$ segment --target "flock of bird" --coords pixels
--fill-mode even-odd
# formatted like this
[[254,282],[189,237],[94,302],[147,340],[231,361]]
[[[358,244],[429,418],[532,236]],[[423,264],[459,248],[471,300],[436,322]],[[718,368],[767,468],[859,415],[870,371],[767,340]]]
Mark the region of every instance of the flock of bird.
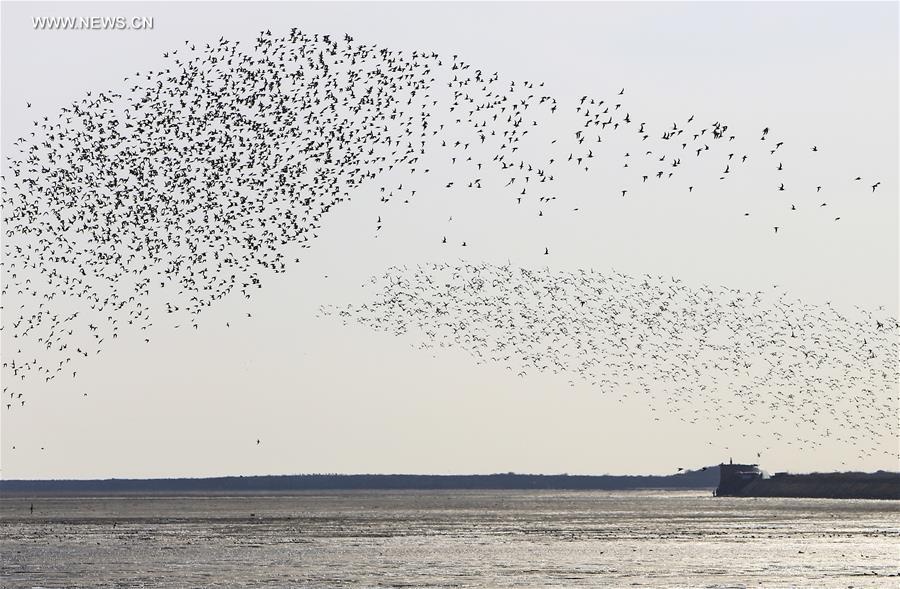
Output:
[[[781,176],[785,141],[765,128],[742,140],[725,121],[702,123],[692,115],[655,130],[628,108],[624,87],[607,96],[557,100],[538,82],[505,80],[454,57],[425,51],[399,51],[294,29],[280,38],[265,30],[250,44],[220,38],[216,43],[185,44],[164,54],[161,68],[127,75],[119,89],[90,92],[54,113],[36,116],[28,132],[16,140],[3,177],[3,392],[5,411],[25,407],[31,382],[48,383],[62,375],[77,376],[77,359],[97,354],[124,330],[134,330],[148,343],[155,318],[162,314],[183,317],[196,330],[201,312],[233,293],[249,299],[268,273],[284,273],[321,232],[329,212],[358,195],[372,195],[386,211],[434,195],[416,186],[438,177],[440,190],[481,192],[487,199],[506,198],[510,207],[530,207],[535,216],[549,215],[567,199],[558,187],[561,177],[615,169],[622,185],[604,187],[600,198],[635,198],[650,183],[690,200],[696,182],[681,181],[682,169],[695,166],[716,183],[739,174],[755,163],[771,175],[772,193],[788,191]],[[797,188],[797,197],[824,207],[828,187],[810,185]],[[847,189],[875,193],[881,184],[848,177]],[[441,234],[434,240],[471,251],[466,238]],[[463,302],[448,307],[462,326],[468,322],[468,310]],[[713,323],[727,317],[696,308],[693,318]],[[512,289],[522,276],[481,268],[511,282],[503,288]],[[599,357],[586,370],[604,385]],[[698,293],[695,305],[715,305],[710,293]],[[873,333],[871,342],[889,337],[889,328]],[[388,223],[377,216],[375,235]],[[535,246],[549,255],[549,244]],[[818,145],[802,148],[816,154]]]
[[479,363],[496,363],[522,378],[539,371],[566,375],[573,386],[579,380],[623,402],[630,398],[644,403],[656,419],[676,416],[687,423],[715,424],[716,430],[755,438],[765,450],[785,445],[812,451],[837,443],[854,449],[860,459],[893,452],[884,449],[886,440],[897,440],[898,366],[900,359],[900,325],[894,317],[857,308],[849,317],[829,305],[817,306],[788,298],[783,289],[749,292],[723,287],[692,288],[677,279],[647,275],[636,277],[617,272],[532,270],[509,265],[436,263],[413,268],[393,267],[365,285],[368,295],[361,303],[322,307],[322,314],[408,339],[422,349],[463,348]]

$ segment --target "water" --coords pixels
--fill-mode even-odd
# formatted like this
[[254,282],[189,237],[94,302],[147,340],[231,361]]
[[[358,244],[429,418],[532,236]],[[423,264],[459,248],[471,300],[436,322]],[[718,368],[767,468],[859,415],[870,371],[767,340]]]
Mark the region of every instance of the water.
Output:
[[409,491],[405,492],[340,492],[253,496],[0,498],[2,587],[163,587],[585,587],[900,587],[900,505],[891,502],[796,499],[713,498],[705,492]]

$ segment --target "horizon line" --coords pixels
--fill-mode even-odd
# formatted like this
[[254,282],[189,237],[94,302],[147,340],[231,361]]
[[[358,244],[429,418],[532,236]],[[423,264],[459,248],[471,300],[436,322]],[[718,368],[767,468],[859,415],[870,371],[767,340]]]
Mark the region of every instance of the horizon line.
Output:
[[[358,472],[354,473],[329,472],[266,474],[239,474],[179,476],[122,477],[116,476],[81,478],[5,478],[0,475],[0,483],[13,482],[90,482],[113,481],[163,481],[270,478],[301,477],[491,477],[506,476],[529,477],[561,477],[584,478],[619,477],[655,477],[659,478],[683,476],[688,474],[704,472],[709,469],[717,468],[725,462],[691,469],[686,469],[665,474],[644,473],[638,474],[619,474],[611,473],[593,474],[551,473],[530,473],[509,471],[488,473],[371,473]],[[791,471],[777,471],[793,474],[810,474],[883,473],[900,474],[900,470],[876,469],[878,470],[844,470],[799,472]],[[757,464],[755,463],[734,463],[738,464]]]

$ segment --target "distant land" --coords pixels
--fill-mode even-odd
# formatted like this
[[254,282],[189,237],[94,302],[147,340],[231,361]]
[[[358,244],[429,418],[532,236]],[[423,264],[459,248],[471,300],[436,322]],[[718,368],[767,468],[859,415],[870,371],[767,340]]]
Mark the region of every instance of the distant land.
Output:
[[503,473],[483,475],[346,474],[329,474],[233,476],[202,478],[107,479],[85,480],[0,480],[0,494],[8,496],[73,495],[179,495],[183,494],[214,495],[257,493],[284,494],[311,491],[444,490],[654,490],[708,490],[719,496],[766,497],[795,497],[849,499],[900,499],[900,473],[883,471],[872,473],[853,472],[797,474],[779,473],[769,476],[753,464],[723,464],[666,475],[554,475]]
[[720,482],[715,492],[717,496],[758,497],[794,497],[840,499],[861,499],[900,500],[900,472],[880,471],[874,473],[842,472],[801,474],[777,473],[770,476],[762,471],[757,464],[738,464],[730,463],[719,466]]
[[549,475],[508,473],[484,475],[340,474],[275,475],[263,476],[234,476],[206,478],[107,479],[99,480],[0,480],[0,493],[8,495],[181,494],[284,493],[304,491],[358,490],[608,490],[663,489],[715,489],[719,482],[719,466],[668,475]]

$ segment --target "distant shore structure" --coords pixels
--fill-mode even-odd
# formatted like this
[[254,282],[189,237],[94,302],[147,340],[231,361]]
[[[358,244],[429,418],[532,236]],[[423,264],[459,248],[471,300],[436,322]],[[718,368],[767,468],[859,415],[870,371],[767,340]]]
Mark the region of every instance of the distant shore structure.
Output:
[[879,471],[874,473],[861,473],[857,472],[796,474],[781,472],[769,476],[759,468],[759,464],[736,464],[730,461],[719,465],[720,481],[714,493],[717,497],[773,497],[796,498],[864,499],[900,500],[900,473],[896,472]]
[[276,494],[315,491],[393,491],[416,490],[451,491],[462,490],[560,490],[583,491],[670,490],[702,490],[707,494],[715,488],[714,494],[721,497],[782,497],[900,499],[900,472],[795,474],[779,473],[769,476],[755,464],[728,464],[685,470],[669,475],[553,475],[505,473],[473,475],[358,474],[330,474],[231,476],[202,478],[69,480],[0,480],[0,498],[12,497],[118,495],[215,495],[271,493]]

